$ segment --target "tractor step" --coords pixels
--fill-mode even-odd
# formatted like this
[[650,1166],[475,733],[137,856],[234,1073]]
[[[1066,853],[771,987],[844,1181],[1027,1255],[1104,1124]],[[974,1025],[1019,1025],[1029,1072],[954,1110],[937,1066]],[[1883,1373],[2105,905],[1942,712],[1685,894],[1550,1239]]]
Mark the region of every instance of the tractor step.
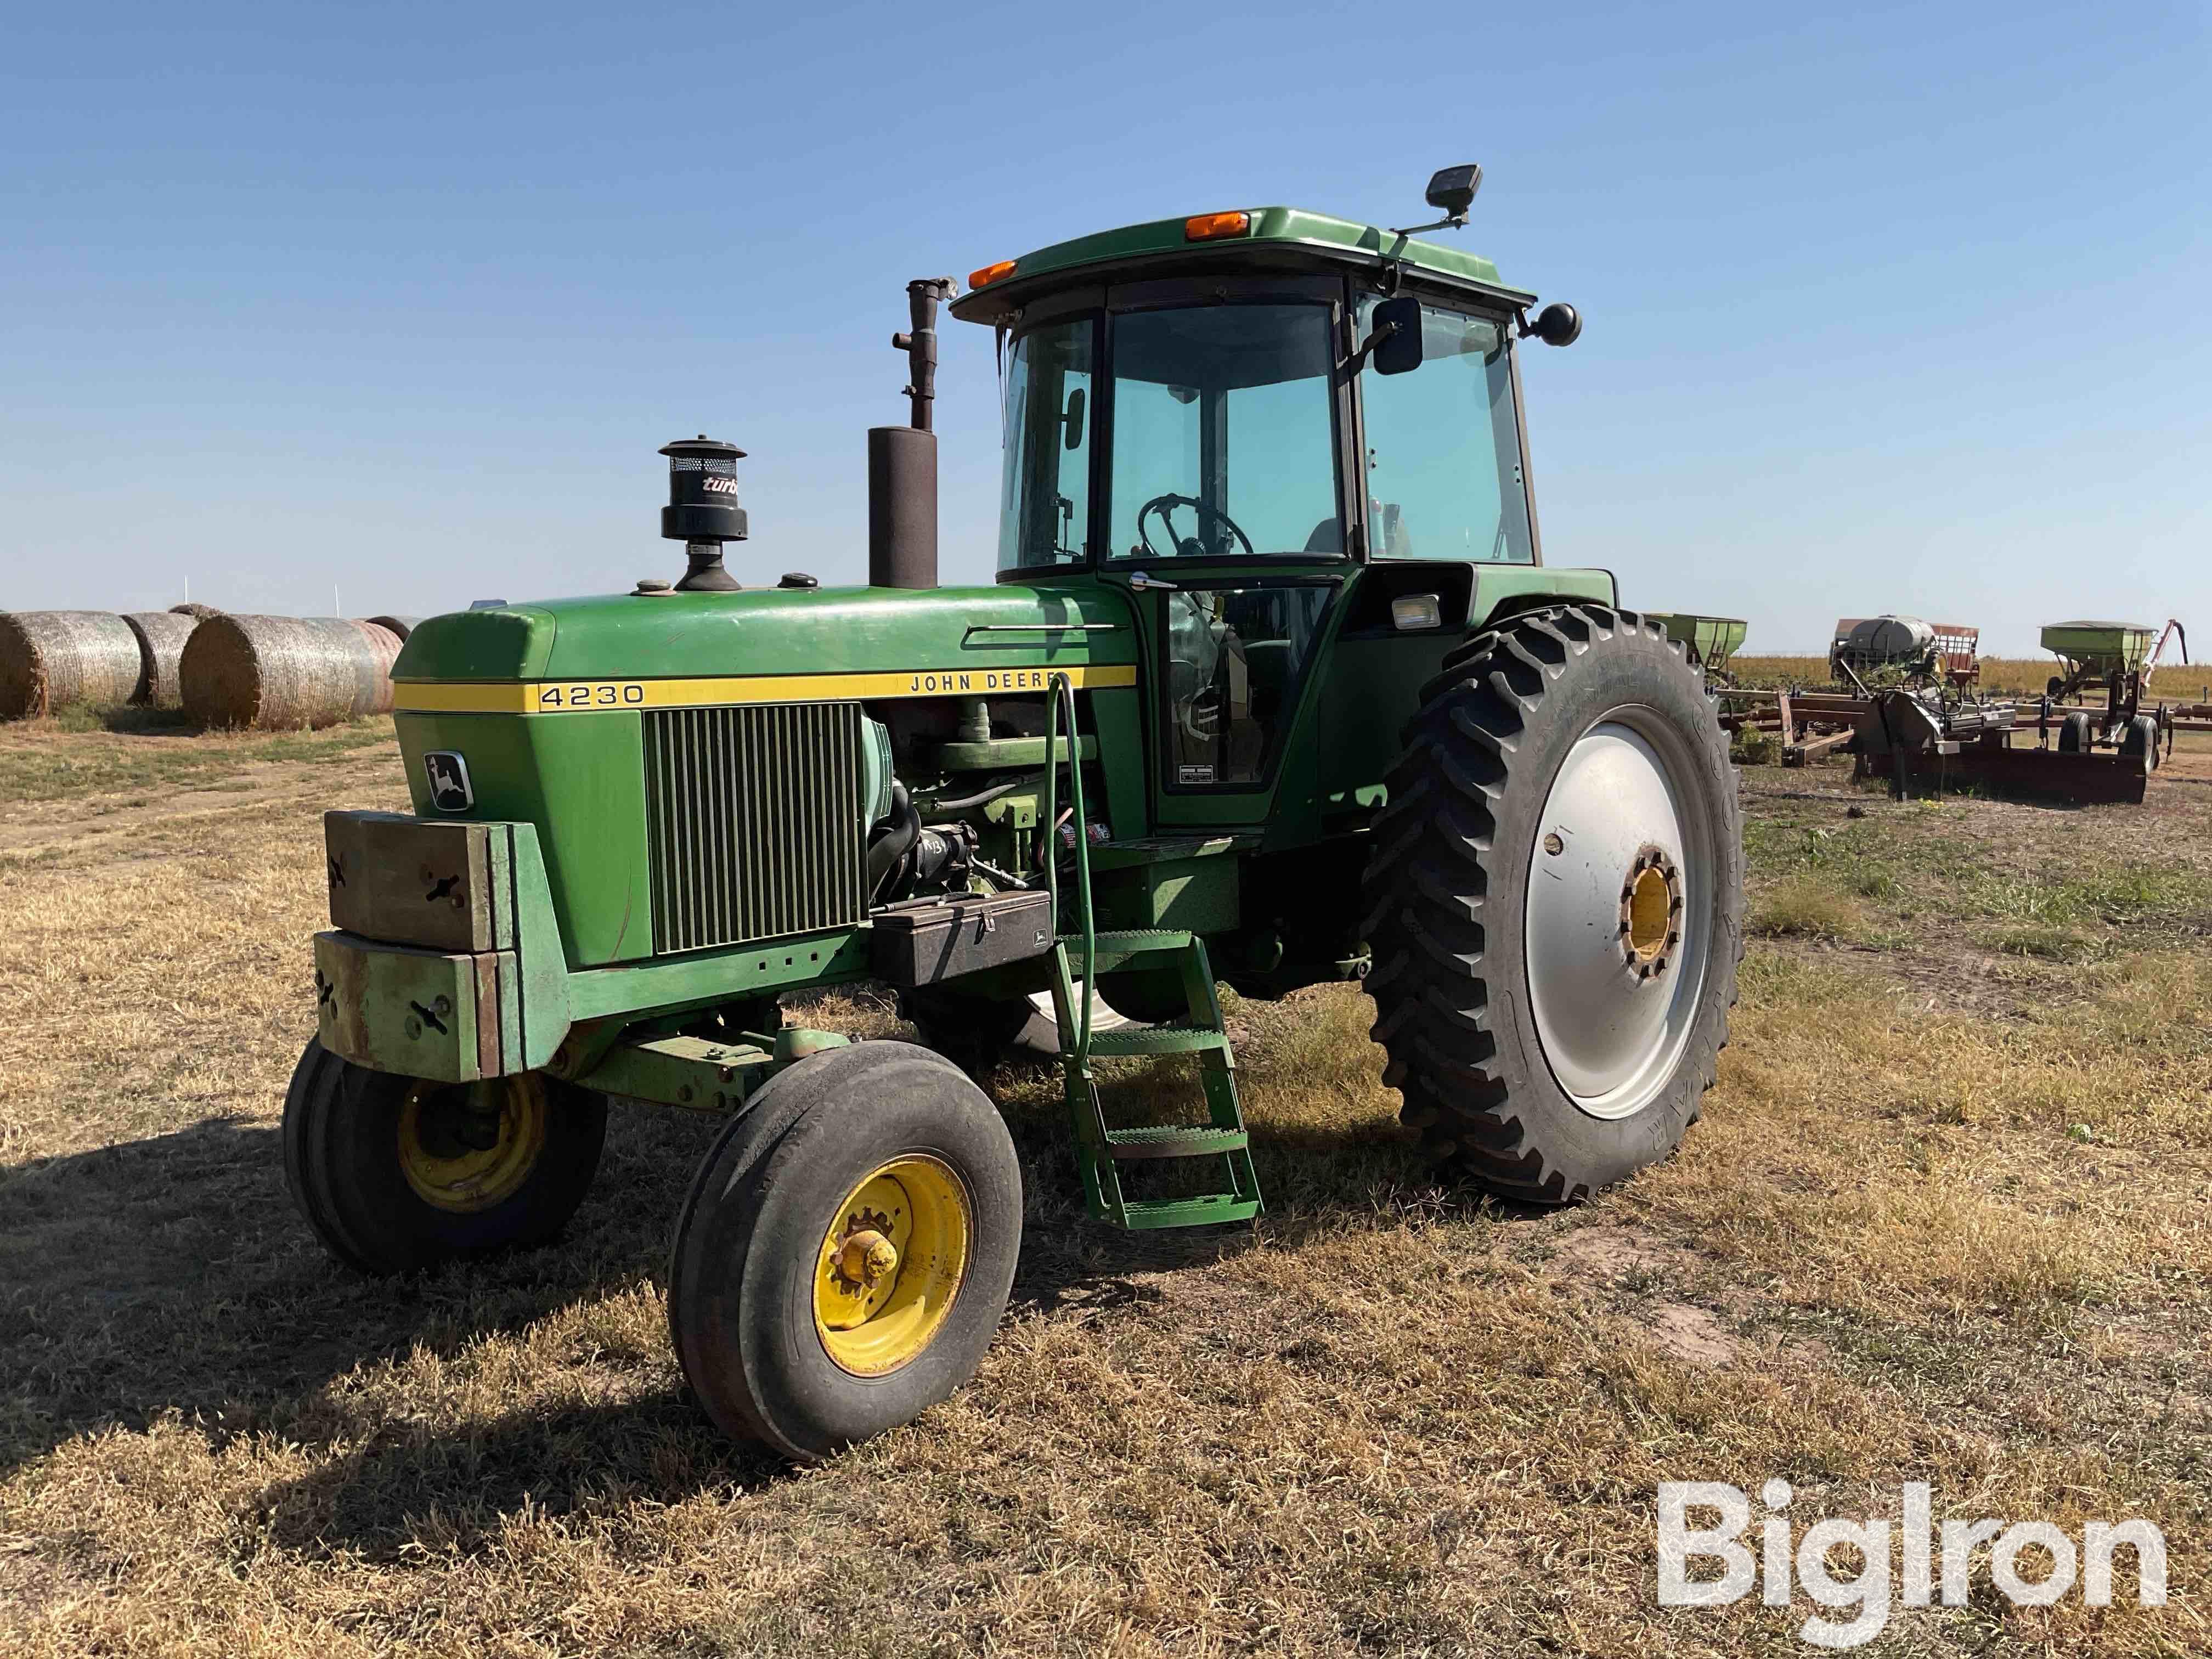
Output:
[[[1049,954],[1060,1060],[1088,1214],[1114,1225],[1138,1231],[1249,1221],[1262,1207],[1235,1080],[1234,1063],[1204,942],[1194,933],[1170,929],[1097,930],[1094,923],[1089,839],[1079,833],[1073,839],[1073,906],[1063,906],[1057,859],[1045,866],[1054,913],[1060,927],[1075,920],[1079,930],[1059,934]],[[1091,1060],[1094,1056],[1147,1056],[1196,1054],[1208,1123],[1115,1127],[1108,1124]],[[1093,1030],[1091,989],[1103,972],[1139,957],[1172,958],[1185,994],[1186,1021],[1109,1031]],[[1136,1198],[1124,1189],[1122,1167],[1134,1162],[1218,1158],[1224,1190],[1175,1197]],[[1062,721],[1070,735],[1078,732],[1072,680],[1057,672],[1048,681],[1046,753],[1054,755]],[[1081,768],[1069,763],[1070,810],[1077,824],[1086,823]],[[1045,822],[1057,823],[1060,763],[1047,769]],[[1200,851],[1226,850],[1235,843],[1221,837]]]
[[1223,1128],[1209,1125],[1146,1127],[1106,1131],[1104,1139],[1115,1159],[1124,1161],[1194,1157],[1244,1150],[1249,1144],[1245,1130]]
[[1094,935],[1092,968],[1095,975],[1144,957],[1177,954],[1188,949],[1192,937],[1188,932],[1168,929],[1143,929],[1101,932]]
[[1097,1056],[1135,1056],[1218,1051],[1227,1056],[1231,1049],[1226,1034],[1217,1028],[1193,1024],[1175,1024],[1128,1028],[1093,1033],[1089,1053]]
[[1251,1220],[1261,1212],[1264,1206],[1256,1194],[1249,1198],[1224,1193],[1193,1198],[1128,1200],[1125,1203],[1122,1226],[1132,1231],[1199,1226]]

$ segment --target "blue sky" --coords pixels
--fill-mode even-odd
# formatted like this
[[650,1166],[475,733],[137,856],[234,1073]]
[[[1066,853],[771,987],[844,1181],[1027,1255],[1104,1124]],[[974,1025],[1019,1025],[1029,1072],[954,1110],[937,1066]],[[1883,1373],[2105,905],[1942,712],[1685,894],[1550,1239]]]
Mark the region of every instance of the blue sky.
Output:
[[[1632,603],[1747,616],[1753,650],[1817,650],[1838,613],[1896,609],[1982,626],[1991,648],[2030,652],[2039,623],[2087,613],[2197,621],[2212,644],[2212,21],[2203,7],[1871,6],[1806,21],[1775,7],[1285,9],[1212,18],[1204,7],[823,8],[643,12],[549,3],[526,7],[14,8],[0,29],[0,607],[144,608],[192,596],[240,610],[369,613],[617,588],[682,563],[656,535],[664,441],[702,430],[740,442],[754,540],[731,551],[740,575],[859,580],[865,563],[864,428],[901,419],[902,287],[1087,230],[1170,214],[1279,202],[1407,223],[1434,166],[1479,159],[1488,175],[1464,240],[1516,283],[1583,307],[1583,341],[1527,363],[1534,468],[1548,561],[1613,567]],[[946,577],[988,578],[999,453],[990,336],[953,327],[941,373]]]

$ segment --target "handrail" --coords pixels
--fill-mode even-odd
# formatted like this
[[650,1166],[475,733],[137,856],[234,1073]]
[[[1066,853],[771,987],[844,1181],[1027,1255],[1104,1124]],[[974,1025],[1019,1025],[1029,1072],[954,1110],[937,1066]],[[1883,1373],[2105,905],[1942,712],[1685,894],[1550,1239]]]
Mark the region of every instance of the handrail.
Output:
[[1060,895],[1057,872],[1058,797],[1060,720],[1064,706],[1067,725],[1071,809],[1073,816],[1076,877],[1084,945],[1081,1004],[1075,1053],[1079,1063],[1086,1060],[1091,1033],[1096,936],[1088,854],[1089,841],[1073,682],[1066,672],[1055,671],[1048,681],[1048,705],[1045,865],[1055,930],[1060,925]]

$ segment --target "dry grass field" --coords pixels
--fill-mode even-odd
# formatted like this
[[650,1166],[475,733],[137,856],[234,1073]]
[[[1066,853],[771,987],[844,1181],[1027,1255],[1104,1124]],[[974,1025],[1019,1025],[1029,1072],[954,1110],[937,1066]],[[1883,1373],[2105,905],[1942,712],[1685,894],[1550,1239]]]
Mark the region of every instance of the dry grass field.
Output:
[[[616,1118],[600,1181],[564,1245],[395,1284],[360,1281],[323,1257],[285,1197],[276,1127],[286,1075],[313,1021],[305,939],[323,920],[319,811],[404,803],[388,726],[289,738],[203,739],[74,720],[0,734],[0,1653],[12,1656],[1099,1653],[1784,1654],[1812,1607],[1663,1610],[1656,1604],[1653,1490],[1662,1480],[1790,1480],[1798,1516],[1893,1515],[1901,1481],[1931,1481],[1939,1517],[2154,1518],[2171,1549],[2171,1604],[2138,1611],[2125,1565],[2113,1609],[2009,1607],[1978,1564],[1968,1606],[1898,1613],[1876,1654],[2201,1654],[2212,1650],[2212,742],[2176,757],[2141,808],[1890,802],[1831,767],[1746,769],[1755,932],[1721,1080],[1679,1157],[1571,1212],[1510,1212],[1432,1187],[1409,1159],[1356,990],[1231,1008],[1270,1213],[1254,1231],[1164,1241],[1087,1225],[1046,1076],[1012,1066],[991,1078],[1024,1156],[1029,1230],[1012,1314],[975,1383],[910,1428],[802,1472],[719,1440],[684,1397],[665,1340],[660,1282],[666,1228],[710,1124],[641,1111]],[[896,1029],[882,998],[827,998],[807,1018],[867,1033]]]

